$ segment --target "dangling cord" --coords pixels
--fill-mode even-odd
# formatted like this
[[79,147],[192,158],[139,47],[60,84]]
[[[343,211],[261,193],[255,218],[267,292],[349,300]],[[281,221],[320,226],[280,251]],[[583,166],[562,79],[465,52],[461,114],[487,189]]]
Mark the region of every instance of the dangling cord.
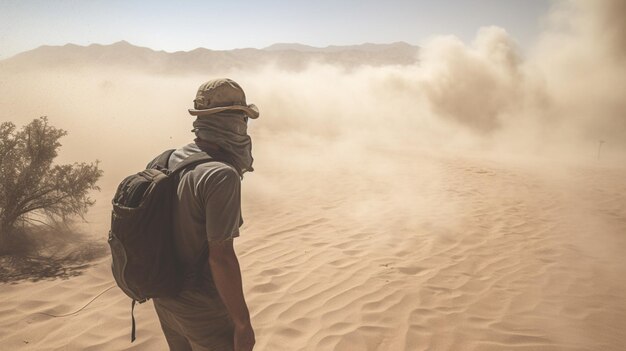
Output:
[[35,312],[38,314],[42,314],[48,316],[57,318],[61,317],[65,317],[76,314],[77,313],[81,311],[98,298],[105,293],[118,285],[114,284],[113,285],[109,287],[100,293],[91,300],[89,302],[79,309],[73,312],[65,314],[60,315],[56,315],[43,312]]

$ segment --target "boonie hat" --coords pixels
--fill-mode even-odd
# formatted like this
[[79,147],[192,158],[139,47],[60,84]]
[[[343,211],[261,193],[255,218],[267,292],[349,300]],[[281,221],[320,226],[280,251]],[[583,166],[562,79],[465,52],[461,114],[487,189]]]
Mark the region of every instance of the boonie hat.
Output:
[[194,103],[194,108],[188,110],[191,115],[196,116],[205,116],[228,110],[238,110],[242,111],[249,117],[255,119],[259,117],[259,109],[253,104],[247,105],[246,100],[245,93],[239,84],[232,80],[227,78],[222,78],[209,81],[201,85],[198,89]]

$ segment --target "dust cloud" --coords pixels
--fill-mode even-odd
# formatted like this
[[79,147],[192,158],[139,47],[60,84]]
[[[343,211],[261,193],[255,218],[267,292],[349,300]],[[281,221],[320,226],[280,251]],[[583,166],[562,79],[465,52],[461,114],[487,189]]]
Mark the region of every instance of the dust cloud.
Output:
[[52,124],[69,131],[61,151],[60,162],[100,159],[105,173],[105,186],[113,186],[124,175],[143,166],[146,162],[165,148],[179,146],[191,140],[191,117],[187,113],[199,83],[218,76],[227,76],[241,83],[251,101],[261,108],[261,118],[250,123],[257,169],[281,167],[295,169],[343,167],[347,169],[364,164],[375,153],[383,154],[403,150],[418,150],[423,153],[476,154],[490,153],[506,157],[542,157],[596,161],[598,142],[603,141],[602,157],[613,162],[623,162],[626,145],[626,64],[624,5],[621,1],[586,2],[582,1],[556,2],[546,21],[546,29],[535,46],[524,56],[504,28],[481,27],[472,43],[466,44],[452,36],[436,36],[422,47],[420,56],[413,65],[346,68],[312,61],[305,69],[285,71],[274,65],[252,70],[240,69],[203,75],[155,75],[112,67],[4,72],[0,87],[1,119],[23,124],[41,115],[48,115]]

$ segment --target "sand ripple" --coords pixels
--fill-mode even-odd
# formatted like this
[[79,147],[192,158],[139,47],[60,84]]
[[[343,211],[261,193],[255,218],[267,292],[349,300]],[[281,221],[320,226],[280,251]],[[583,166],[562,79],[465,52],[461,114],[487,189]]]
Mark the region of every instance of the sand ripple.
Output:
[[[621,257],[626,247],[626,170],[591,167],[545,170],[472,159],[411,157],[412,165],[401,169],[389,164],[389,179],[379,173],[370,177],[366,168],[337,173],[259,174],[246,178],[246,224],[236,245],[244,272],[245,288],[257,335],[257,350],[623,350],[626,326],[626,268]],[[0,350],[157,350],[166,348],[151,303],[137,307],[138,341],[130,345],[129,300],[116,290],[108,292],[79,314],[64,318],[50,318],[37,312],[60,314],[71,312],[112,283],[107,260],[103,260],[80,276],[65,280],[0,285]],[[264,186],[281,191],[263,191]]]

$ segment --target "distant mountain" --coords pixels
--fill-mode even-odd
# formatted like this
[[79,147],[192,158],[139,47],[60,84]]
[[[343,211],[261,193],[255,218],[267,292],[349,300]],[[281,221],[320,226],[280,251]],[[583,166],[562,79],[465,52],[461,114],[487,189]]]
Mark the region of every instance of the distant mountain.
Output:
[[262,49],[268,51],[288,51],[311,52],[319,52],[325,50],[322,48],[320,48],[306,45],[297,43],[277,43],[270,46]]
[[110,45],[93,44],[88,46],[69,44],[62,46],[44,46],[18,54],[8,59],[0,61],[0,68],[11,68],[20,70],[99,66],[117,67],[157,73],[209,72],[219,70],[237,69],[255,67],[273,63],[282,68],[294,70],[304,69],[310,61],[341,65],[348,68],[363,65],[408,65],[416,62],[419,48],[403,42],[388,44],[367,44],[347,46],[331,46],[320,48],[299,44],[275,44],[263,49],[255,49],[213,50],[202,48],[189,51],[179,51],[170,53],[163,51],[156,51],[149,48],[135,46],[125,41],[121,41]]
[[366,43],[358,45],[338,46],[333,45],[322,48],[316,47],[295,43],[277,43],[263,49],[263,50],[274,51],[288,51],[288,50],[304,52],[327,52],[325,53],[334,52],[350,51],[369,52],[401,52],[412,53],[416,52],[417,47],[416,47],[404,42],[396,42],[389,44],[380,44]]

